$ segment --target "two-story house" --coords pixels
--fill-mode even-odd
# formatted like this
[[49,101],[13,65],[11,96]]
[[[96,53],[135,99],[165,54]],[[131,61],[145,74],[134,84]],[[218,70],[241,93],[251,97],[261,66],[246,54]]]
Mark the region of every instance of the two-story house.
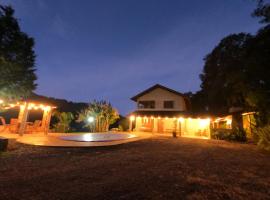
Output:
[[188,98],[181,93],[161,85],[157,84],[142,92],[131,98],[131,99],[137,103],[137,109],[131,113],[130,118],[130,130],[137,131],[141,131],[157,133],[169,133],[176,132],[180,135],[193,137],[197,136],[206,137],[210,137],[210,119],[206,118],[196,118],[190,114],[190,102]]

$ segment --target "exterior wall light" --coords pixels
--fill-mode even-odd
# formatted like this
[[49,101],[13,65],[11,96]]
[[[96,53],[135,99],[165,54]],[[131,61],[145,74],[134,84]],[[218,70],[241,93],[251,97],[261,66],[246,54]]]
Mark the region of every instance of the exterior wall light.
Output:
[[181,117],[177,120],[182,123],[183,121],[184,123],[184,118]]
[[135,116],[130,116],[130,120],[133,121],[135,120]]

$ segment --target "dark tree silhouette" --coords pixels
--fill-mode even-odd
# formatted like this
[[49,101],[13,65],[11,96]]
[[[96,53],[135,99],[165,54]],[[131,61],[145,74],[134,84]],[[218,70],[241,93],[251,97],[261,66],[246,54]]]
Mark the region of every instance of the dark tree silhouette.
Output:
[[269,24],[270,22],[270,3],[264,3],[266,2],[262,0],[258,0],[258,5],[257,7],[252,14],[254,17],[258,17],[261,18],[260,22],[263,23]]
[[36,87],[35,81],[37,78],[35,74],[35,54],[33,49],[34,45],[34,40],[26,34],[21,31],[17,20],[14,16],[14,10],[9,6],[4,6],[0,5],[0,78],[0,98],[16,98],[25,97],[29,95]]
[[227,112],[230,107],[245,107],[245,97],[247,90],[249,90],[247,83],[248,81],[245,75],[246,68],[245,59],[247,49],[248,41],[253,37],[248,34],[241,33],[239,34],[234,34],[222,39],[220,43],[214,49],[211,53],[206,56],[205,61],[203,72],[200,76],[202,82],[201,86],[203,95],[206,99],[210,112],[217,113],[223,113]]

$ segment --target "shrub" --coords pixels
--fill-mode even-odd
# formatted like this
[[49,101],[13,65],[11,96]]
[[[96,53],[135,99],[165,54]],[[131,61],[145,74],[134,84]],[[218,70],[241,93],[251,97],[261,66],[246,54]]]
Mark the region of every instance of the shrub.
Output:
[[227,129],[214,129],[216,130],[212,130],[211,133],[211,138],[213,139],[224,140],[228,140],[231,130]]
[[265,127],[255,129],[255,132],[258,138],[258,140],[257,144],[260,148],[270,151],[270,125],[268,125],[264,126]]
[[229,141],[230,140],[242,142],[246,142],[247,141],[246,132],[245,130],[237,128],[233,129],[230,135]]
[[[95,100],[89,104],[88,108],[85,109],[80,112],[78,118],[77,122],[83,122],[85,123],[85,127],[88,127],[91,132],[106,132],[109,130],[109,126],[115,122],[119,117],[118,111],[114,108],[112,106],[109,102],[103,100],[99,101]],[[94,120],[89,121],[89,118],[91,118]]]
[[236,141],[241,142],[245,142],[247,140],[245,131],[240,129],[233,129],[235,130],[227,129],[216,129],[211,131],[211,138],[221,140]]
[[57,119],[57,123],[54,126],[54,131],[57,132],[65,133],[70,131],[70,124],[74,118],[73,114],[69,112],[55,112],[54,115]]

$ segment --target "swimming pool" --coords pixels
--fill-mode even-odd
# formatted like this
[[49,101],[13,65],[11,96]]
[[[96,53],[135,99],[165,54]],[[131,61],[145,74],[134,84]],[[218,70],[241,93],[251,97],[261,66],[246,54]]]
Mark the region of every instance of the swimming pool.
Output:
[[65,140],[71,141],[86,142],[107,142],[120,140],[124,140],[133,138],[137,137],[136,135],[123,133],[87,133],[83,134],[73,135],[59,136],[60,139]]

